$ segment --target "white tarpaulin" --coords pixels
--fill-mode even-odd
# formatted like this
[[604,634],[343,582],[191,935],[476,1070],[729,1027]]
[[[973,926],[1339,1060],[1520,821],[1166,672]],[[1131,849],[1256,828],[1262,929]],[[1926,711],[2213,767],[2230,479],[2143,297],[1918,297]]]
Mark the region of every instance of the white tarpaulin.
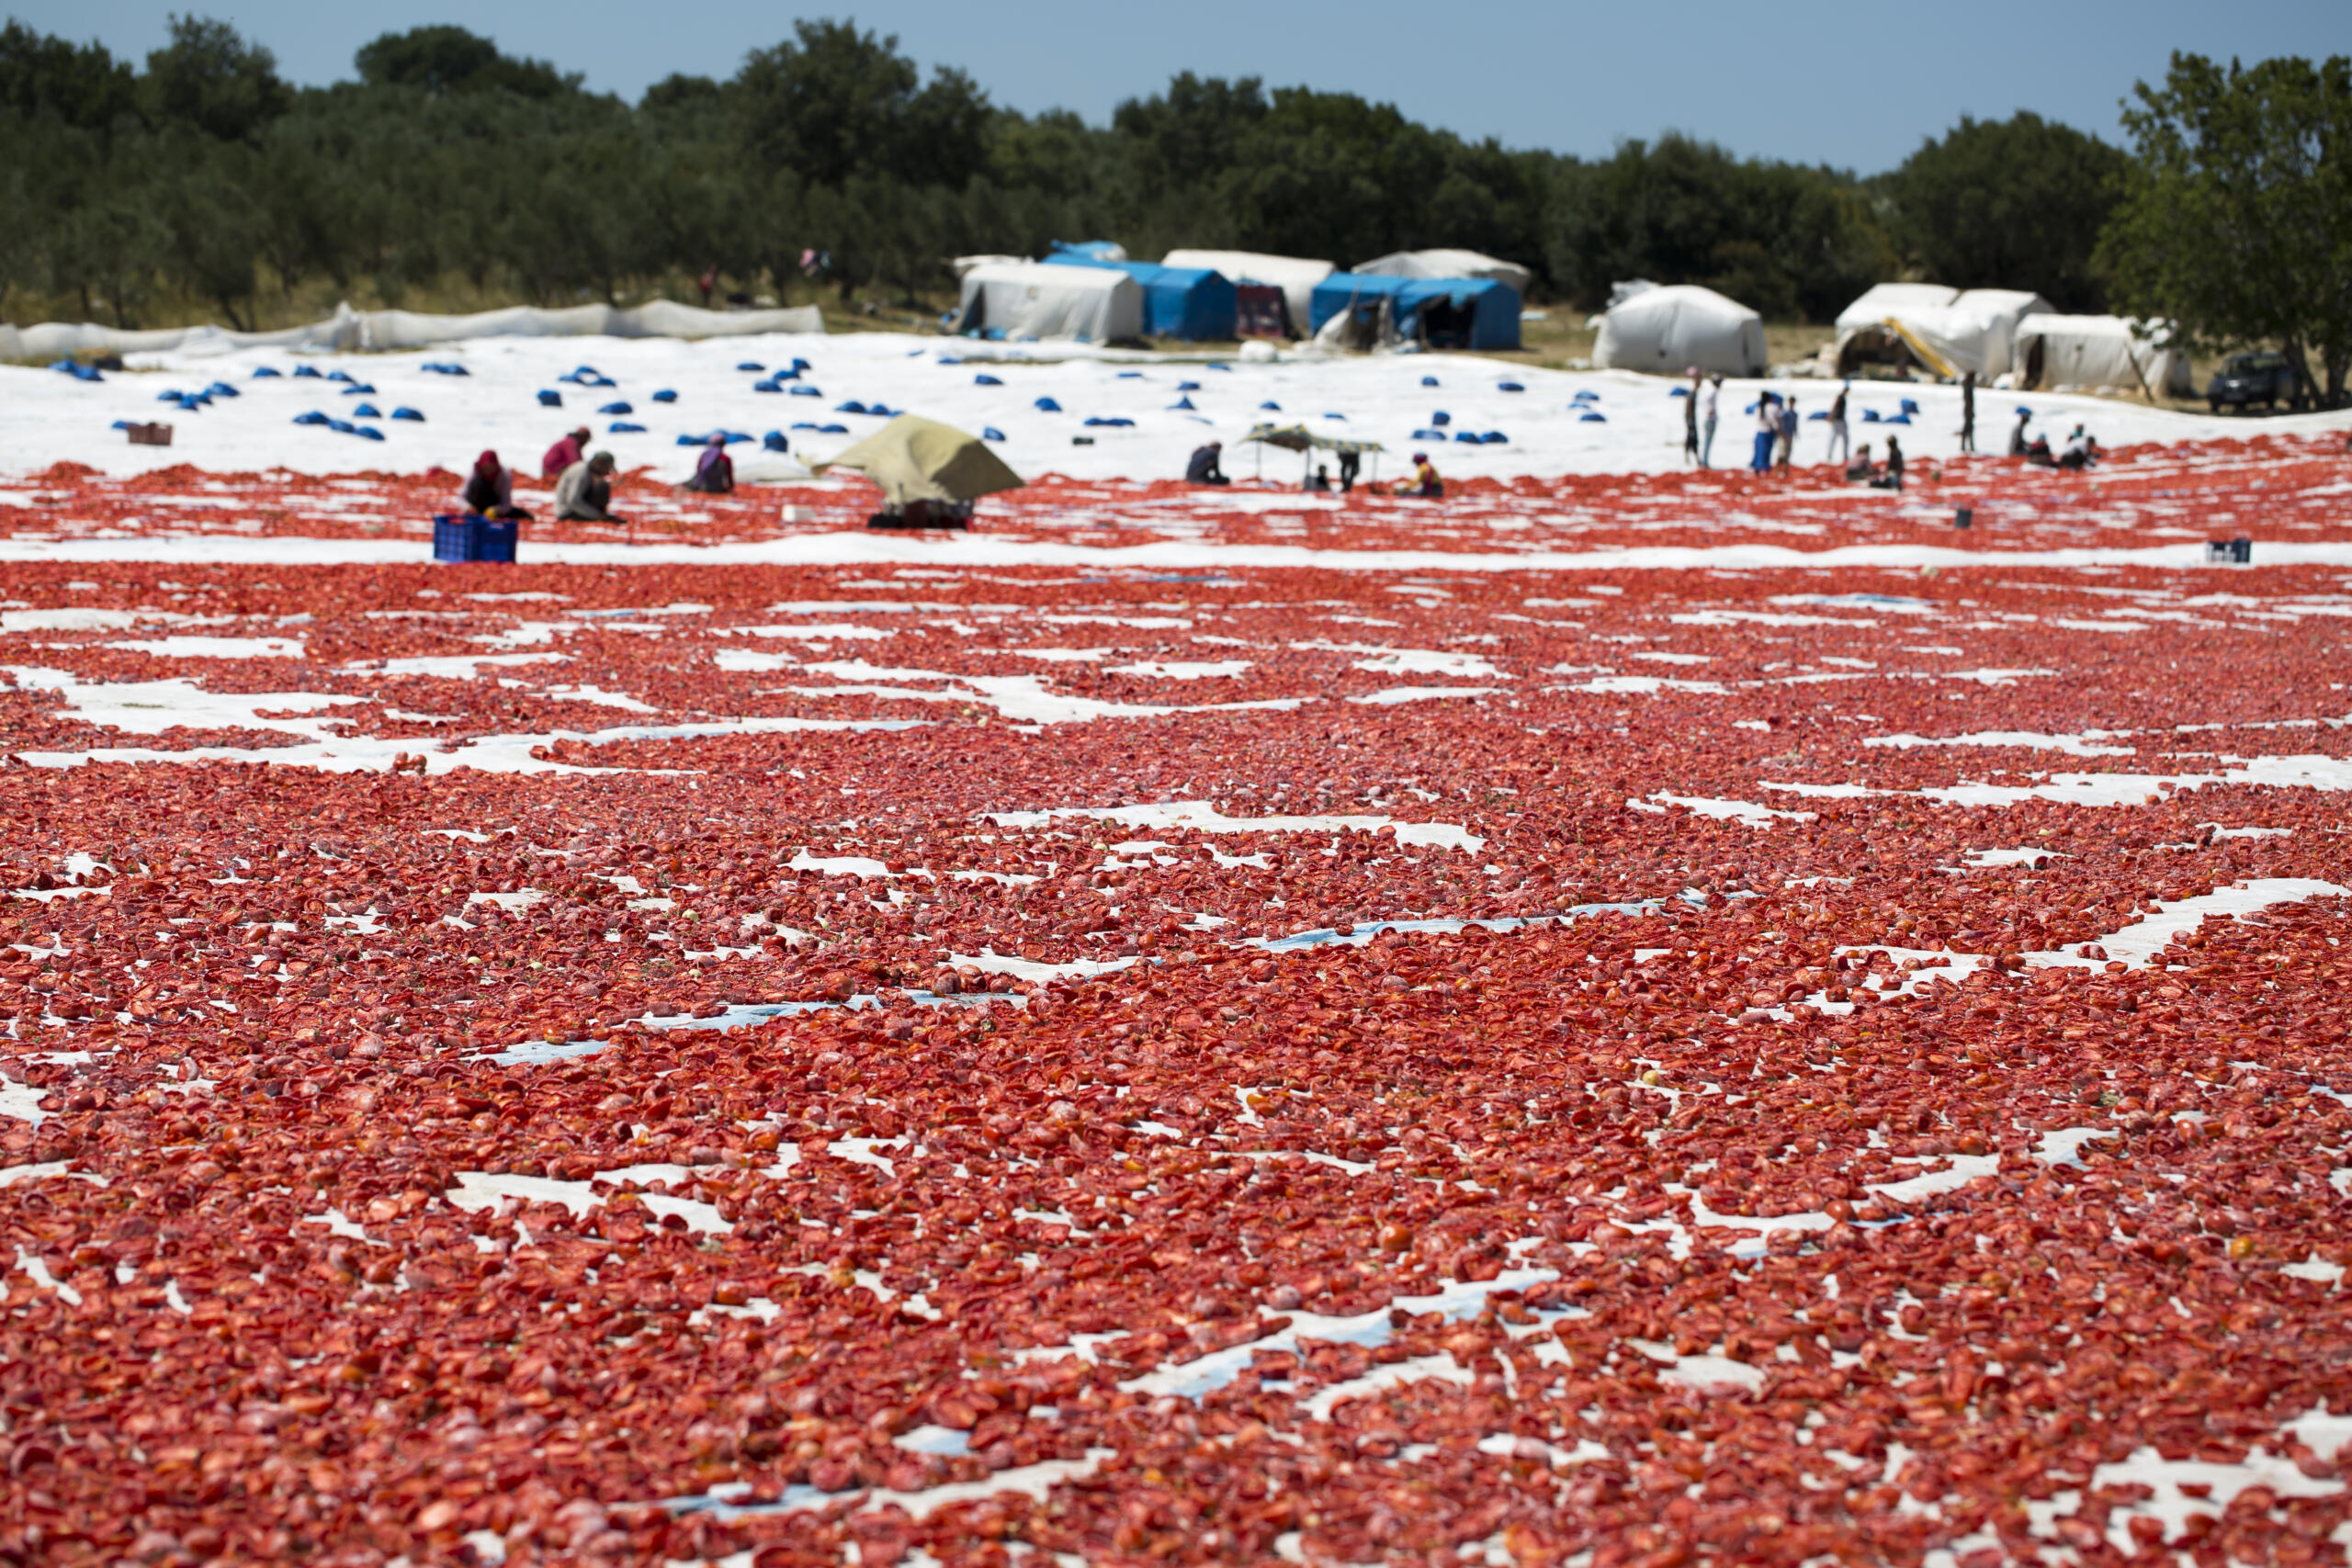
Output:
[[1533,275],[1528,267],[1474,252],[1455,248],[1396,253],[1357,265],[1351,270],[1357,273],[1438,279],[1453,278],[1491,279],[1508,284],[1524,299]]
[[397,310],[356,311],[345,305],[328,321],[271,333],[240,333],[211,325],[129,332],[91,323],[44,323],[21,329],[0,325],[0,359],[57,359],[82,353],[218,355],[254,347],[315,348],[345,352],[417,348],[478,338],[582,336],[696,339],[785,333],[821,333],[825,328],[817,307],[750,310],[715,310],[668,301],[625,308],[594,304],[558,310],[518,307],[465,315],[436,315]]
[[1893,354],[1897,346],[1934,374],[1954,378],[1972,371],[1983,381],[2011,372],[2017,324],[2030,314],[2053,310],[2048,302],[2030,291],[2000,289],[1959,290],[1931,284],[1881,284],[1868,291],[1838,315],[1834,356],[1838,374],[1849,374],[1862,361]]
[[2111,316],[2078,316],[2037,313],[2025,318],[2018,327],[2013,349],[2015,383],[2020,389],[2121,389],[2162,396],[2190,397],[2195,391],[2188,357],[2173,347],[2169,324],[2152,321],[2140,322]]
[[1162,266],[1216,271],[1234,283],[1274,286],[1282,288],[1294,332],[1304,337],[1310,332],[1313,288],[1336,270],[1330,262],[1237,251],[1187,249],[1170,251],[1161,259]]
[[1601,316],[1594,355],[1595,367],[1679,376],[1691,367],[1732,377],[1763,376],[1768,366],[1764,327],[1759,313],[1702,286],[1650,287],[1623,299]]
[[1092,266],[1020,263],[978,265],[965,274],[955,331],[999,333],[1008,339],[1073,339],[1102,343],[1140,338],[1143,329],[1143,291],[1125,271]]

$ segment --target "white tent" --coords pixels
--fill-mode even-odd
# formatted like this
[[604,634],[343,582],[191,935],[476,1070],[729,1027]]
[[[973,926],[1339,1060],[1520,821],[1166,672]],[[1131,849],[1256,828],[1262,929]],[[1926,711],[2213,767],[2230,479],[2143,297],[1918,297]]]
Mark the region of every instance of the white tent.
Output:
[[1357,273],[1429,278],[1487,278],[1509,284],[1524,300],[1532,276],[1530,268],[1475,252],[1454,248],[1396,253],[1357,265],[1352,270]]
[[995,332],[1013,340],[1063,338],[1103,343],[1141,337],[1144,300],[1141,288],[1125,271],[1103,267],[1022,263],[986,265],[973,268],[963,277],[960,308],[953,328],[958,332]]
[[976,267],[983,265],[1023,265],[1032,258],[1021,255],[992,254],[983,254],[952,258],[948,265],[959,280]]
[[717,310],[658,300],[641,306],[616,308],[595,304],[556,310],[518,307],[466,315],[435,315],[396,310],[356,311],[345,304],[333,318],[309,325],[266,333],[235,333],[213,325],[129,332],[92,323],[42,323],[19,330],[0,324],[0,359],[50,359],[82,353],[141,353],[221,354],[250,347],[314,348],[345,351],[397,350],[488,337],[598,336],[693,339],[824,332],[821,315],[816,307],[742,311]]
[[1838,315],[1834,356],[1836,373],[1846,376],[1868,361],[1909,359],[1939,376],[1956,379],[1969,371],[1986,381],[2011,371],[2014,336],[2018,322],[2030,314],[2053,310],[2048,302],[2030,291],[2000,289],[1959,290],[1938,285],[1883,284],[1872,288]]
[[2174,348],[2170,324],[2153,321],[2139,322],[2111,316],[2076,316],[2039,313],[2025,317],[2017,330],[2013,349],[2015,385],[2021,389],[2114,389],[2144,392],[2152,396],[2192,397],[2195,392],[2188,356]]
[[1311,302],[1314,287],[1336,270],[1330,262],[1237,251],[1187,249],[1168,252],[1160,260],[1164,267],[1214,270],[1236,284],[1268,285],[1282,288],[1294,331],[1302,337],[1311,331]]
[[1768,370],[1764,327],[1759,313],[1704,287],[1684,285],[1646,288],[1621,299],[1601,316],[1593,360],[1596,367],[1679,376],[1691,367],[1728,376],[1756,378]]

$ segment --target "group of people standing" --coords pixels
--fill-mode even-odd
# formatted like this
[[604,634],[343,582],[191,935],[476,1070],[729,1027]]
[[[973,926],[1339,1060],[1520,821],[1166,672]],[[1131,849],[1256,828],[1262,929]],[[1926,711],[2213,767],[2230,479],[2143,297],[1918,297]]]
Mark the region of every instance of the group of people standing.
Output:
[[[560,437],[542,457],[541,478],[554,481],[554,520],[624,524],[627,520],[610,510],[616,461],[609,452],[585,450],[592,433],[583,425]],[[480,454],[462,489],[460,502],[464,512],[496,521],[532,521],[532,514],[514,502],[514,471],[503,464],[494,449]],[[699,455],[695,475],[680,488],[690,492],[727,494],[734,490],[733,464],[725,450],[725,435],[714,434]]]
[[[1885,467],[1873,465],[1867,443],[1858,453],[1852,448],[1849,418],[1849,386],[1841,384],[1827,412],[1826,462],[1845,461],[1848,479],[1881,488],[1902,489],[1904,463],[1899,439],[1889,434]],[[1767,389],[1759,391],[1749,468],[1753,473],[1787,472],[1792,465],[1799,426],[1797,397]],[[1712,467],[1712,448],[1719,423],[1719,395],[1724,378],[1720,374],[1710,376],[1693,367],[1685,402],[1683,457],[1703,469]],[[1962,378],[1959,451],[1973,455],[1976,378],[1972,371]],[[2022,455],[2021,436],[2012,436],[2011,456]]]

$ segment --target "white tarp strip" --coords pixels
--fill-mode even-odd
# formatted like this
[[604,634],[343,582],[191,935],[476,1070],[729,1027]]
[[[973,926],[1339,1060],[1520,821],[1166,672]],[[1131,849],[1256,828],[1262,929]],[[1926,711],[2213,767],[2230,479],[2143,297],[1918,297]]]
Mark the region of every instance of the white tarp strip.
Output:
[[476,338],[582,336],[696,339],[781,333],[822,333],[821,313],[815,306],[744,311],[707,310],[666,300],[624,308],[594,304],[560,310],[520,307],[466,315],[435,315],[397,310],[355,311],[346,304],[326,321],[271,333],[240,333],[211,325],[130,332],[92,323],[42,323],[22,329],[0,323],[0,360],[51,360],[83,353],[128,354],[141,353],[223,354],[252,347],[318,348],[343,352],[414,348]]

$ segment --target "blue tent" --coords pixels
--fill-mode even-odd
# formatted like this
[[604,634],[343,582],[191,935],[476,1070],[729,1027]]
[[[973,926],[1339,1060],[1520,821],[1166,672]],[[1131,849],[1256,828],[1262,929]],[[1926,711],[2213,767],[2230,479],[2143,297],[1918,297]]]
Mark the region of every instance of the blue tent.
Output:
[[1149,336],[1193,340],[1233,340],[1237,330],[1238,295],[1234,283],[1214,270],[1167,266],[1152,263],[1099,259],[1077,248],[1063,246],[1045,258],[1052,265],[1085,265],[1125,271],[1136,281],[1144,295],[1145,333]]
[[1316,285],[1312,296],[1311,331],[1318,331],[1331,319],[1347,311],[1374,310],[1385,299],[1390,304],[1397,332],[1438,348],[1519,349],[1521,297],[1507,284],[1495,279],[1435,279],[1336,272]]

